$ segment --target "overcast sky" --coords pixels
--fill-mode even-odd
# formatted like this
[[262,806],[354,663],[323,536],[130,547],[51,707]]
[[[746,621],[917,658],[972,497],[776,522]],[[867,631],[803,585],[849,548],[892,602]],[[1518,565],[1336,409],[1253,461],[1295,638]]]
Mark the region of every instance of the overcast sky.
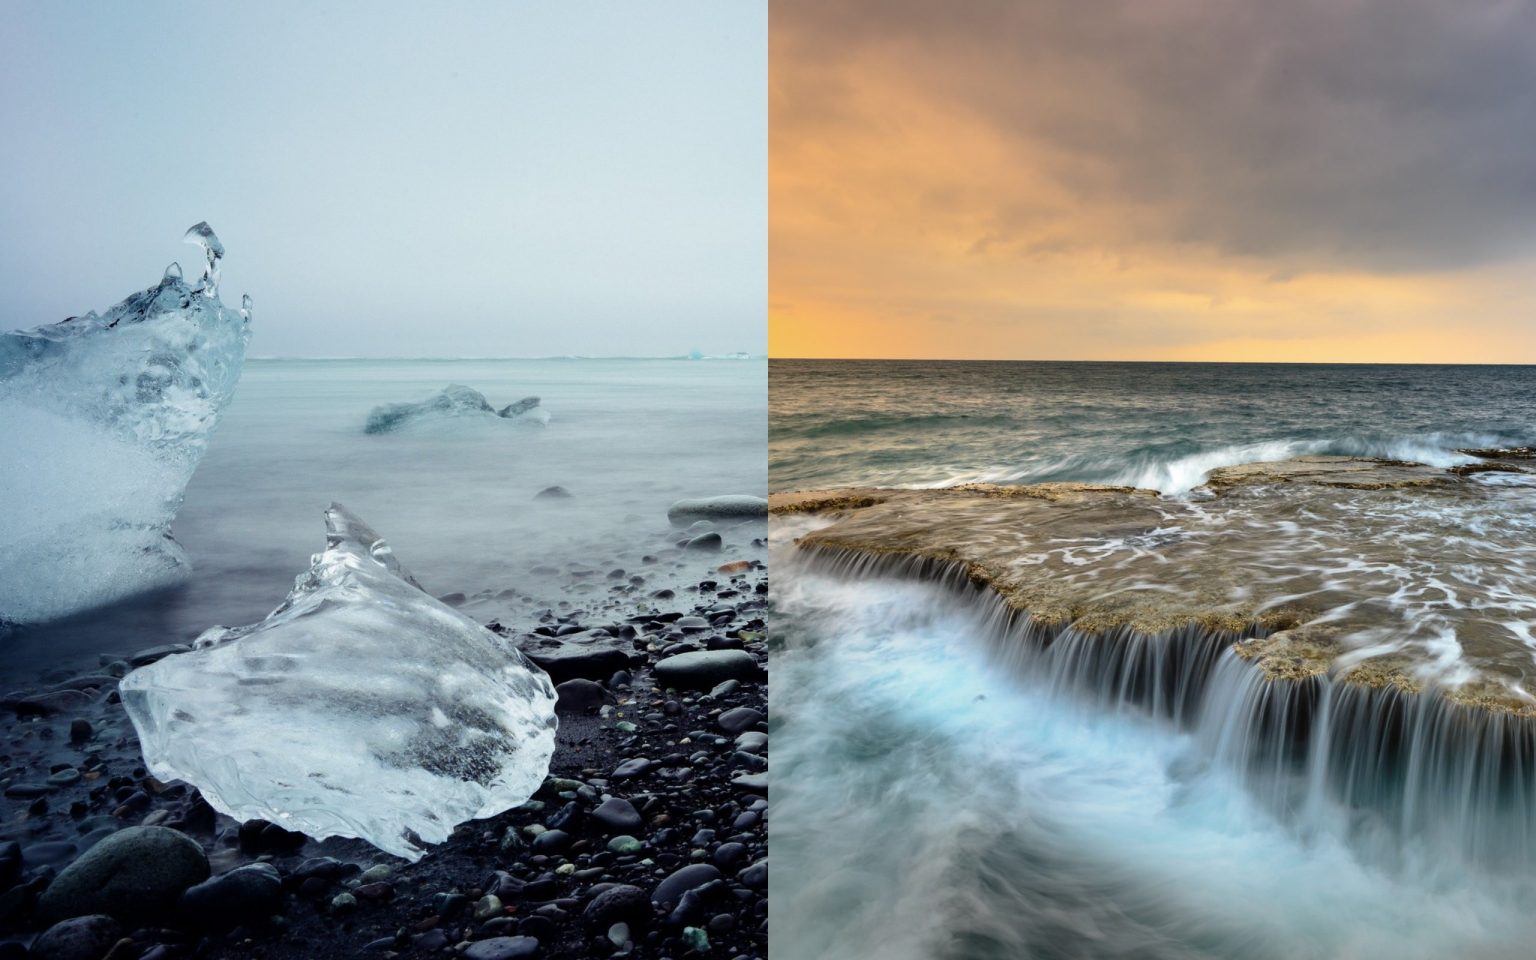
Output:
[[766,349],[766,4],[758,0],[615,3],[6,3],[0,47],[0,328],[28,327],[107,306],[155,282],[172,259],[192,275],[199,251],[180,245],[186,227],[208,219],[227,247],[223,291],[228,301],[248,291],[254,300],[252,356],[445,356],[650,355]]
[[934,3],[927,0],[774,0],[771,25],[772,353],[782,356],[911,356],[1134,359],[1536,361],[1536,3],[1531,0],[1047,0]]

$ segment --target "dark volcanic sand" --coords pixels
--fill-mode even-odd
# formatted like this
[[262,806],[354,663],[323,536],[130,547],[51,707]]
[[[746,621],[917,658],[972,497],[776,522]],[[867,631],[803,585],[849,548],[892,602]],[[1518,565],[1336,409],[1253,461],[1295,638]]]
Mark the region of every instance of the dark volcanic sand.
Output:
[[[625,677],[595,674],[611,704],[574,711],[564,706],[549,780],[530,803],[504,814],[464,825],[413,865],[351,839],[317,842],[256,823],[241,825],[212,811],[186,783],[161,784],[146,776],[133,731],[114,691],[122,660],[86,674],[60,670],[21,687],[26,698],[54,690],[39,702],[8,695],[0,722],[0,784],[0,960],[30,956],[24,947],[49,925],[37,916],[37,895],[84,850],[124,827],[169,826],[194,839],[206,851],[214,877],[251,862],[269,862],[281,876],[282,892],[273,918],[245,917],[231,930],[208,929],[217,910],[172,908],[167,918],[125,917],[121,925],[102,920],[88,933],[105,937],[112,960],[191,958],[464,957],[474,960],[520,957],[759,958],[767,956],[766,785],[735,778],[767,774],[766,736],[738,748],[741,733],[766,732],[766,722],[749,714],[729,714],[722,729],[720,714],[740,707],[767,714],[766,675],[717,690],[659,690],[651,670],[660,659],[689,650],[740,648],[766,668],[764,545],[759,522],[725,530],[725,548],[717,553],[668,547],[647,558],[620,557],[633,569],[579,570],[567,598],[523,616],[492,617],[472,600],[463,609],[531,650],[578,627],[607,629],[632,660]],[[638,827],[607,827],[591,814],[608,797],[626,799],[640,815]],[[258,894],[221,892],[215,898],[235,915],[265,913]],[[652,903],[652,894],[669,877],[668,894],[696,888],[683,902]],[[615,918],[628,922],[631,940],[618,946],[608,936]],[[610,840],[625,833],[640,843],[638,852],[610,851]],[[622,763],[647,760],[633,776],[614,776]],[[566,836],[537,841],[543,828],[559,828]]]

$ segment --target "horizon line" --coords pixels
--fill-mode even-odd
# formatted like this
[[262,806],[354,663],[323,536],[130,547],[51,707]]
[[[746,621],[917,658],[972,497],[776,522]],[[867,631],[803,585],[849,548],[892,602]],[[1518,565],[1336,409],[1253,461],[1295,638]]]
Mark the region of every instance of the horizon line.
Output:
[[1377,361],[1313,360],[1205,360],[1147,359],[1086,359],[973,357],[953,358],[897,357],[790,357],[769,355],[769,361],[881,363],[919,362],[924,363],[1082,363],[1220,365],[1265,365],[1370,366],[1536,366],[1536,361],[1403,361],[1383,360]]
[[768,359],[767,354],[751,354],[743,351],[729,354],[712,354],[695,357],[684,354],[654,355],[581,355],[571,354],[549,355],[477,355],[463,356],[441,355],[271,355],[247,356],[246,361],[384,361],[388,360],[441,361],[532,360],[684,360],[689,361],[730,360],[735,361]]

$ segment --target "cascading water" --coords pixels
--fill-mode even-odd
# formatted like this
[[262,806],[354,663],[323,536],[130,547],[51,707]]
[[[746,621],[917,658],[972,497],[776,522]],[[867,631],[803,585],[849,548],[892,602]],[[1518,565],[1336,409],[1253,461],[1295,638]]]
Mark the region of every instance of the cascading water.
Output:
[[793,546],[791,540],[826,521],[781,519],[775,522],[775,920],[774,957],[1166,957],[1506,957],[1536,933],[1527,907],[1536,891],[1534,721],[1419,694],[1318,678],[1276,681],[1231,648],[1267,629],[1081,632],[1068,624],[1044,624],[1010,606],[961,563]]
[[1536,367],[774,361],[769,436],[773,496],[774,958],[998,958],[1525,958],[1536,939],[1536,682],[1536,432]]

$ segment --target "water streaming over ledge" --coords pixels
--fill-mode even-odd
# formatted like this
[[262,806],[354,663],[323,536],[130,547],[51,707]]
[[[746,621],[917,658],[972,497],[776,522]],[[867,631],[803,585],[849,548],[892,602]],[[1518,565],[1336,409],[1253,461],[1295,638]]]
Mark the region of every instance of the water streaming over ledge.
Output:
[[1234,642],[1268,634],[1260,623],[1236,633],[1188,626],[1150,635],[1124,626],[1100,633],[1083,633],[1071,625],[1045,624],[1008,605],[988,587],[974,582],[962,563],[811,547],[803,551],[808,566],[844,580],[891,578],[937,585],[980,612],[984,626],[978,639],[1010,675],[1046,686],[1055,697],[1074,698],[1102,711],[1135,713],[1192,732],[1206,757],[1242,775],[1248,787],[1271,813],[1305,830],[1325,828],[1318,820],[1344,814],[1343,828],[1362,856],[1382,866],[1396,866],[1402,839],[1411,837],[1445,855],[1497,873],[1526,870],[1536,864],[1536,719],[1446,701],[1432,689],[1418,694],[1319,677],[1272,681],[1253,663],[1232,652]]
[[1523,956],[1535,936],[1536,868],[1527,798],[1533,773],[1531,721],[1440,700],[1328,681],[1276,682],[1225,648],[1244,634],[1192,630],[1089,638],[1066,627],[1046,627],[1003,603],[954,564],[798,548],[790,540],[823,521],[777,517],[774,532],[774,960],[845,960],[877,954],[893,960],[1001,960],[1092,957],[1185,958],[1501,958]]

